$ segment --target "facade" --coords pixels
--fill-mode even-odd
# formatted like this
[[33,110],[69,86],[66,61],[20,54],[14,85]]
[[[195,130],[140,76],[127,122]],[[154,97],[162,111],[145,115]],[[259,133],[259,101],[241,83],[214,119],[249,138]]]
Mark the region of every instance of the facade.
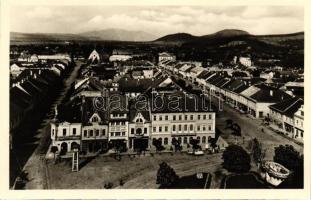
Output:
[[[209,139],[215,137],[215,112],[202,108],[205,106],[209,106],[208,102],[204,102],[199,98],[195,98],[185,97],[177,93],[173,93],[173,94],[161,96],[163,97],[163,99],[159,98],[161,95],[154,99],[154,100],[151,104],[152,134],[151,138],[160,140],[163,146],[167,146],[172,145],[172,139],[174,138],[178,140],[181,145],[188,145],[193,138],[199,140],[199,144],[202,145],[207,144]],[[170,108],[171,103],[170,99],[174,98],[179,97],[178,103],[177,110]],[[161,102],[166,102],[159,110],[157,106],[161,105]]]
[[299,98],[295,97],[290,99],[286,100],[280,102],[269,106],[270,110],[270,120],[271,122],[270,126],[275,129],[294,139],[303,137],[303,109],[303,100]]
[[304,108],[302,104],[301,106],[298,110],[294,115],[294,119],[295,129],[294,138],[301,139],[303,139],[304,129],[304,124],[303,126],[304,120]]

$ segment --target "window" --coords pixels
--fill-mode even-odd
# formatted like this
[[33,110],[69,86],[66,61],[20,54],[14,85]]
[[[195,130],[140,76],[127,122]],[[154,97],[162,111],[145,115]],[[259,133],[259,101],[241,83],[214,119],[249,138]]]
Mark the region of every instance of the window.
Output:
[[173,115],[173,120],[176,121],[176,115]]
[[179,115],[179,120],[182,120],[182,115]]
[[154,115],[153,118],[154,121],[156,121],[156,115]]
[[162,132],[162,128],[163,127],[159,126],[159,132]]
[[93,130],[90,130],[90,135],[89,133],[90,137],[93,137]]
[[111,132],[111,136],[114,136],[114,132]]
[[122,132],[122,136],[125,136],[125,132]]
[[153,132],[156,132],[156,127],[153,127]]
[[164,145],[168,145],[168,138],[164,138]]
[[74,136],[75,134],[76,136],[76,128],[73,128],[72,132]]
[[201,116],[199,114],[197,117],[199,121]]
[[105,136],[106,130],[104,129],[102,129],[102,135]]
[[175,133],[176,129],[176,125],[173,125],[173,130]]
[[131,134],[134,134],[134,130],[135,132],[134,128],[131,128]]
[[182,125],[179,125],[179,131],[182,131]]
[[187,125],[185,123],[184,127],[184,131],[187,131]]
[[52,129],[52,136],[54,136],[54,129]]
[[159,121],[162,121],[162,115],[159,116]]
[[304,111],[301,111],[301,115],[304,116]]
[[165,126],[165,132],[169,131],[168,130],[168,126]]
[[200,142],[200,136],[198,136],[197,139],[199,142],[200,144],[201,140]]
[[209,119],[212,119],[212,115],[210,113],[209,115]]
[[193,131],[193,125],[191,123],[190,127],[190,131]]
[[200,125],[197,126],[197,131],[200,131]]
[[203,127],[203,131],[206,131],[206,128],[204,124]]
[[99,130],[95,130],[96,136],[99,136]]
[[63,129],[63,136],[66,136],[66,129]]
[[209,125],[208,128],[209,131],[211,131],[211,125]]
[[140,118],[139,118],[135,121],[138,123],[142,123],[144,121]]
[[147,130],[149,129],[145,128],[144,129],[144,134],[147,134]]
[[98,118],[99,117],[95,116],[92,118],[92,122],[98,122]]
[[168,120],[168,115],[165,115],[165,120]]
[[190,115],[190,120],[193,120],[193,115]]
[[84,137],[87,137],[87,130],[84,130]]
[[119,132],[115,132],[115,136],[120,136],[122,134]]
[[186,121],[188,116],[186,115],[185,115],[185,117],[184,115],[185,119]]
[[206,120],[206,115],[203,115],[203,120]]

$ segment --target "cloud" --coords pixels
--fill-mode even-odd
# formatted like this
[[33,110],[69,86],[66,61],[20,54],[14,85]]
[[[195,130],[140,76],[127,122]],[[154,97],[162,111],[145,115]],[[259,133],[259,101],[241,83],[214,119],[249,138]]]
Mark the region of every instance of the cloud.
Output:
[[[24,32],[66,32],[77,33],[87,31],[111,28],[117,28],[131,30],[142,30],[159,36],[179,32],[185,32],[197,35],[203,35],[212,33],[223,29],[232,28],[245,30],[253,34],[267,34],[288,33],[300,31],[304,30],[303,17],[303,7],[295,6],[199,6],[153,6],[128,6],[53,6],[25,7],[19,6],[11,16],[12,29]],[[23,23],[28,20],[32,23]]]

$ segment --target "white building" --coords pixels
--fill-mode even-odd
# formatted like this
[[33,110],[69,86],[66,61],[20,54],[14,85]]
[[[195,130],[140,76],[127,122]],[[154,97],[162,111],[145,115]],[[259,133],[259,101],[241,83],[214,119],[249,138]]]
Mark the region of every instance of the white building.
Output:
[[247,67],[251,67],[252,63],[251,58],[247,57],[239,57],[239,62],[243,65]]
[[171,61],[175,61],[176,60],[176,56],[170,53],[164,52],[160,53],[159,54],[159,62],[168,61],[168,60]]
[[294,115],[295,132],[294,137],[295,138],[299,139],[303,139],[304,129],[304,124],[303,126],[304,120],[304,107],[302,104],[301,106],[298,110]]

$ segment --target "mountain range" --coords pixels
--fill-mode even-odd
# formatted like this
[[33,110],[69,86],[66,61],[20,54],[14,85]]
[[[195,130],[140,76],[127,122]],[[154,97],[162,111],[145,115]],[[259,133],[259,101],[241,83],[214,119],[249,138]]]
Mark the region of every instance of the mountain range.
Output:
[[103,29],[105,30],[100,30],[84,32],[76,34],[70,34],[48,33],[29,33],[11,32],[10,38],[12,42],[25,41],[34,42],[42,40],[47,42],[50,41],[132,41],[136,42],[141,41],[151,41],[156,39],[157,37],[149,33],[142,31],[131,31],[120,29]]

